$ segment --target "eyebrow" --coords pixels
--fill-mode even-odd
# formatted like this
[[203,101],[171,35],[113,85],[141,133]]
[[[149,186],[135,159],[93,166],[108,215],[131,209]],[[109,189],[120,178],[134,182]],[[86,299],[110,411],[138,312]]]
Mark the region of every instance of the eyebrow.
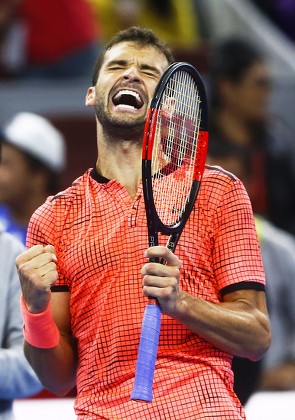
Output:
[[[119,59],[113,59],[115,60],[111,60],[108,64],[107,62],[106,67],[111,67],[115,65],[126,66],[128,65],[128,61],[127,60]],[[154,66],[144,63],[140,65],[140,69],[143,70],[149,70],[153,72],[158,75],[160,75],[161,74],[159,70]]]
[[121,66],[127,65],[127,60],[122,60],[117,59],[113,60],[109,61],[111,62],[106,63],[106,65],[107,67],[115,65],[123,65]]

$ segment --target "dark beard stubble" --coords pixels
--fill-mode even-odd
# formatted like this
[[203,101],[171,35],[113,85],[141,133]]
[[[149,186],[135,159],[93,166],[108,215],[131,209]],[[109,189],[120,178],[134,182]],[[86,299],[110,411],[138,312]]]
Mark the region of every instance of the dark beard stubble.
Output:
[[142,142],[143,134],[144,132],[145,118],[142,117],[135,120],[128,120],[128,118],[123,121],[111,116],[106,112],[104,110],[100,103],[97,102],[95,109],[96,116],[102,127],[105,138],[112,142],[123,141]]

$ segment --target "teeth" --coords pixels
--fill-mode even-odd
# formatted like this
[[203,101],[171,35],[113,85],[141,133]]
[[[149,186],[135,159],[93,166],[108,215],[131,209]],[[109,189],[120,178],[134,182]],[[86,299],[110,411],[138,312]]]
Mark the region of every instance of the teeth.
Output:
[[120,104],[115,107],[120,108],[125,108],[126,109],[127,108],[132,109],[136,109],[134,106],[125,104]]
[[125,90],[121,90],[123,91],[119,91],[115,96],[114,99],[118,99],[123,95],[130,95],[136,98],[136,99],[139,103],[141,100],[141,99],[138,93],[134,92],[135,91]]

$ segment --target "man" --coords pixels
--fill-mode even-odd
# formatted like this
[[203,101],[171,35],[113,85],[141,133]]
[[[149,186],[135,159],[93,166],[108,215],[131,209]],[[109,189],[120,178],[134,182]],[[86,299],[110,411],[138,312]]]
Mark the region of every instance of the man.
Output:
[[26,112],[20,112],[13,117],[4,127],[2,135],[2,161],[0,167],[0,222],[6,231],[11,233],[25,243],[27,227],[32,213],[44,202],[48,195],[58,192],[58,177],[65,167],[65,141],[62,134],[45,118],[37,114]]
[[26,359],[23,350],[23,337],[22,330],[23,324],[19,308],[20,286],[15,265],[15,259],[24,249],[23,245],[15,238],[11,235],[4,232],[0,232],[0,345],[0,420],[13,420],[13,414],[12,407],[14,398],[22,398],[31,396],[41,390],[42,386],[36,376]]
[[26,359],[23,350],[23,337],[22,330],[23,324],[21,314],[19,308],[19,300],[21,292],[17,272],[15,265],[15,259],[24,249],[23,244],[11,235],[0,230],[0,345],[0,420],[13,420],[13,414],[12,406],[14,398],[21,398],[30,396],[41,390],[42,386],[36,376]]
[[260,390],[267,390],[286,391],[294,390],[295,386],[295,289],[294,285],[295,273],[295,245],[294,236],[283,230],[278,228],[265,219],[259,216],[255,216],[256,225],[261,246],[261,251],[267,282],[266,296],[269,309],[273,340],[268,352],[262,360],[262,370],[258,386]]
[[[235,177],[216,169],[207,168],[197,203],[179,242],[176,256],[165,247],[166,237],[160,237],[161,245],[147,249],[147,231],[141,181],[141,153],[144,124],[148,105],[160,76],[173,60],[170,50],[147,29],[131,28],[120,33],[107,45],[94,70],[93,85],[87,90],[86,105],[95,107],[97,126],[97,142],[98,154],[95,168],[89,170],[64,192],[50,199],[34,213],[29,226],[27,244],[28,250],[16,260],[23,291],[22,303],[26,355],[45,386],[61,396],[77,383],[76,413],[79,419],[157,419],[245,419],[243,408],[234,393],[231,366],[232,353],[256,360],[261,358],[270,344],[270,331],[264,292],[264,275],[251,207],[243,186]],[[162,326],[154,384],[154,398],[152,403],[129,400],[133,384],[142,317],[148,295],[156,297],[163,313]],[[152,257],[164,258],[166,265],[146,261]]]
[[238,159],[241,155],[249,157],[249,175],[248,185],[251,190],[251,200],[254,212],[264,216],[278,227],[295,235],[295,154],[293,134],[284,120],[279,116],[269,112],[271,86],[270,69],[266,58],[262,52],[252,43],[242,38],[230,37],[221,41],[212,52],[209,67],[209,87],[211,99],[209,153],[221,153],[227,147],[233,148]]

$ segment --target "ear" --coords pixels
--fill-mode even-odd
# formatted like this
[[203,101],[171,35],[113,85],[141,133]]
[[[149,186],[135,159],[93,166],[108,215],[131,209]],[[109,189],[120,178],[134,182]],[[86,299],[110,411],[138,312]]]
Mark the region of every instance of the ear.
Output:
[[89,87],[87,91],[86,98],[85,102],[86,106],[95,106],[95,100],[96,96],[95,91],[95,87]]

